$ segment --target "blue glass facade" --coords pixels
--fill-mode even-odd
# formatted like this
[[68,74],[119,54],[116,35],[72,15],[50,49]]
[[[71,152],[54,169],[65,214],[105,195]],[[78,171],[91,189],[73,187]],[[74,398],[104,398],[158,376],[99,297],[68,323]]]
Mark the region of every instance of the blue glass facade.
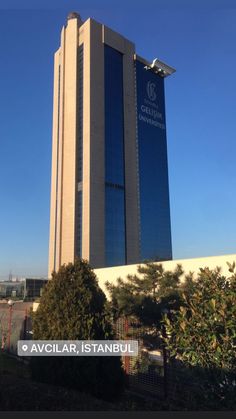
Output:
[[125,185],[124,162],[124,127],[123,104],[123,55],[105,44],[104,51],[105,114],[105,260],[106,266],[122,265],[126,263],[126,240],[125,217]]
[[141,260],[165,260],[172,259],[171,230],[169,200],[168,173],[166,131],[164,89],[164,79],[159,76],[150,70],[146,70],[144,64],[136,60],[137,101],[138,139],[139,169],[140,209],[140,224]]

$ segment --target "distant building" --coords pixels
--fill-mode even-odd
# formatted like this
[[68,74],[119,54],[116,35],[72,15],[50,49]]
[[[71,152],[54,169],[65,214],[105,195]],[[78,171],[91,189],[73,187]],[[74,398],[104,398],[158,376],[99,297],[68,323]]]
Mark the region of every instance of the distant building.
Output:
[[47,283],[47,279],[39,278],[26,278],[18,282],[14,281],[8,281],[0,282],[0,299],[15,298],[30,301],[32,301],[37,298],[39,298],[42,294],[42,290],[46,283]]
[[22,297],[24,290],[24,282],[8,281],[2,281],[4,282],[0,282],[0,298],[17,297]]
[[46,284],[48,280],[47,279],[37,278],[26,278],[24,282],[24,300],[31,301],[32,301],[37,298],[41,297],[43,288]]
[[92,267],[96,268],[137,263],[146,259],[161,260],[172,259],[166,131],[164,87],[164,78],[173,73],[174,69],[156,59],[151,63],[137,55],[134,44],[109,28],[91,19],[82,22],[78,13],[71,13],[66,24],[61,33],[61,45],[55,54],[54,69],[54,93],[50,232],[49,261],[49,278],[53,270],[57,271],[62,264],[72,262],[76,256],[87,259]]

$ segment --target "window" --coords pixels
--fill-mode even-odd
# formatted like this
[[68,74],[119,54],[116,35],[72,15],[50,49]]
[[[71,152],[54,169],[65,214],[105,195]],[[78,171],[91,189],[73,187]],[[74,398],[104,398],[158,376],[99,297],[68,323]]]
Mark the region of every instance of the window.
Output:
[[105,69],[105,244],[106,266],[112,266],[126,264],[126,240],[125,217],[125,184],[124,161],[124,128],[123,105],[123,55],[114,49],[105,45],[104,49]]

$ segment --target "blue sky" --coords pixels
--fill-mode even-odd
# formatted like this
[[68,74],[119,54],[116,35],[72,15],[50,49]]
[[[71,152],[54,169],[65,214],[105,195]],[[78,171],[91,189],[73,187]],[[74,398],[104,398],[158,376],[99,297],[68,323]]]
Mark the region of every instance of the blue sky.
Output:
[[56,0],[24,1],[2,0],[0,4],[0,248],[0,279],[6,278],[11,270],[14,276],[47,275],[49,216],[51,155],[52,107],[53,81],[53,54],[59,45],[60,31],[70,10],[79,11],[84,21],[90,16],[105,24],[135,42],[137,53],[150,60],[157,57],[176,68],[177,72],[166,80],[166,107],[173,252],[174,258],[185,258],[235,253],[236,221],[236,128],[236,84],[235,79],[236,57],[236,5],[234,0],[168,0],[124,1]]

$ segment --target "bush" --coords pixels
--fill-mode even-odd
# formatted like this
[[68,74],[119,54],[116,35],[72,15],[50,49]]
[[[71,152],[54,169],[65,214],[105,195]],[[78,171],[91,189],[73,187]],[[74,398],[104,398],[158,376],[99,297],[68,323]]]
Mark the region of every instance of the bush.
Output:
[[231,409],[235,408],[236,386],[236,354],[235,350],[236,340],[236,308],[235,304],[236,282],[235,263],[228,270],[233,274],[227,278],[221,275],[220,269],[211,270],[207,268],[200,269],[200,273],[193,285],[191,295],[184,294],[185,304],[180,310],[165,316],[164,321],[166,334],[165,339],[167,347],[173,360],[177,361],[191,373],[191,382],[196,381],[199,391],[195,392],[195,399],[205,408]]
[[[113,333],[106,307],[106,298],[99,286],[94,273],[86,261],[76,259],[74,264],[63,265],[57,273],[53,273],[52,278],[44,288],[39,307],[37,311],[33,316],[33,339],[42,340],[94,340],[113,339]],[[30,362],[32,374],[32,378],[44,382],[75,388],[81,391],[87,392],[103,399],[113,399],[122,392],[124,384],[124,373],[122,369],[120,357],[63,357],[32,357]]]

